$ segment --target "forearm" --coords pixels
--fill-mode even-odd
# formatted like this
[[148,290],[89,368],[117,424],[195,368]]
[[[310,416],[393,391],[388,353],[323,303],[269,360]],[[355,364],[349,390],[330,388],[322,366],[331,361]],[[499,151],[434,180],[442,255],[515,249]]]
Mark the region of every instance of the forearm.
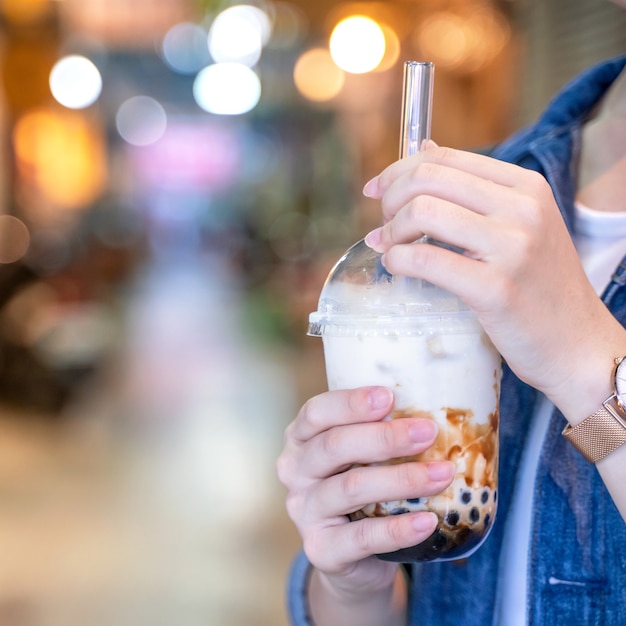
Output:
[[358,596],[348,597],[342,596],[333,588],[324,576],[314,569],[310,579],[308,596],[312,619],[315,626],[376,626],[407,626],[407,583],[402,571],[399,570],[392,586],[374,593],[368,593],[366,597]]

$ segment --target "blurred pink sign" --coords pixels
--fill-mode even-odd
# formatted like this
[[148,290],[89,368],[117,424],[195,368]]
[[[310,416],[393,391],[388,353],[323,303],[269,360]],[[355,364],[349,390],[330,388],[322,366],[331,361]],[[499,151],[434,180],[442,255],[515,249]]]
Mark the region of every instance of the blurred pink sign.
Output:
[[174,189],[190,189],[204,191],[215,191],[229,186],[238,178],[241,162],[241,150],[238,135],[233,131],[215,124],[184,122],[170,122],[165,133],[156,143],[146,146],[129,148],[132,162],[136,173],[145,184],[151,187]]

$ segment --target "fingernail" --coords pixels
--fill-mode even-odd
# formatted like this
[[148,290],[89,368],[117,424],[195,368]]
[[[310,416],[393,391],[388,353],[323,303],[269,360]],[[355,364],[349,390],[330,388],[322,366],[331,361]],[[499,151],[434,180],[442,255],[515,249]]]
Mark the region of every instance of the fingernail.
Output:
[[430,479],[434,481],[443,481],[451,479],[455,470],[454,464],[450,462],[433,462],[427,464],[427,472]]
[[367,197],[374,197],[377,191],[378,187],[378,177],[375,177],[368,181],[365,185],[362,193]]
[[411,440],[417,443],[422,443],[430,441],[435,438],[437,430],[436,424],[432,421],[428,420],[417,420],[419,421],[414,421],[409,425],[408,430],[409,436]]
[[436,143],[431,139],[429,139],[422,144],[421,148],[422,150],[426,150],[435,148],[439,147],[437,143]]
[[386,408],[390,405],[391,401],[391,392],[387,388],[381,387],[370,390],[369,395],[369,399],[370,407],[375,410]]
[[437,518],[435,514],[431,512],[425,512],[420,514],[413,517],[412,522],[413,528],[417,531],[421,532],[426,530],[433,529],[437,523]]
[[376,228],[367,234],[365,238],[365,243],[371,248],[375,248],[381,244],[382,238],[382,228]]

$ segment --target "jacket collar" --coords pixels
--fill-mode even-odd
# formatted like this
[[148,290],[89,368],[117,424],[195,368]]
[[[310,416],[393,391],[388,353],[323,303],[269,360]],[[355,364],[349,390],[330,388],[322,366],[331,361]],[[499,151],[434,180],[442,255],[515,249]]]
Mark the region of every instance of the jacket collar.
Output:
[[597,105],[612,83],[626,65],[626,54],[591,68],[580,75],[565,86],[563,90],[554,97],[545,111],[535,125],[521,130],[496,148],[492,153],[494,157],[519,164],[541,172],[549,182],[569,230],[573,232],[574,202],[577,184],[578,156],[580,152],[581,127]]

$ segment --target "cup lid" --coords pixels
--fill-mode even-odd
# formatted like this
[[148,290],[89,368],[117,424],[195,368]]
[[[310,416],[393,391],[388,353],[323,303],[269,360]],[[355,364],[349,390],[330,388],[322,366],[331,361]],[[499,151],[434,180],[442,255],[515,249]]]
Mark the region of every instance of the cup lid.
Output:
[[425,319],[432,323],[433,317],[443,320],[453,314],[457,319],[460,313],[473,317],[466,305],[454,295],[424,280],[390,274],[383,266],[380,254],[374,251],[361,240],[348,249],[331,270],[323,286],[318,303],[318,309],[309,316],[308,334],[314,336],[329,334],[352,334],[356,332],[400,332],[423,327]]

